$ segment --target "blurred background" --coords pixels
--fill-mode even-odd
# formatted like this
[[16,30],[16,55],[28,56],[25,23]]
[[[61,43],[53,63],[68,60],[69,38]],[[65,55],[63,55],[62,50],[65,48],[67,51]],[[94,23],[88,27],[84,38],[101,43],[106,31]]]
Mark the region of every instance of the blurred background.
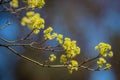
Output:
[[[111,44],[113,52],[114,52],[114,57],[108,61],[112,64],[112,68],[110,70],[106,71],[98,71],[94,72],[85,70],[86,69],[81,69],[78,71],[71,74],[68,73],[67,69],[59,69],[41,68],[38,66],[27,61],[21,59],[13,54],[11,54],[11,52],[4,48],[0,47],[0,80],[120,80],[120,28],[120,0],[45,0],[46,4],[44,8],[35,10],[35,12],[39,12],[41,15],[45,20],[45,25],[46,27],[51,26],[53,27],[55,32],[59,33],[64,34],[65,37],[69,37],[74,40],[76,40],[81,49],[81,54],[76,58],[79,62],[80,61],[85,58],[91,58],[97,56],[98,54],[95,50],[94,52],[94,47],[100,42],[105,42]],[[31,31],[26,28],[28,27],[22,27],[20,24],[20,19],[16,18],[16,16],[10,13],[6,12],[0,12],[0,28],[3,27],[8,20],[11,24],[4,29],[0,31],[0,36],[9,40],[15,40],[19,39],[24,36]],[[26,48],[18,47],[12,47],[16,50],[22,54],[23,54],[36,60],[42,62],[48,58],[49,52],[36,51],[32,49],[25,47]],[[38,34],[40,35],[35,35],[34,38],[41,42],[42,38],[42,33]],[[56,45],[55,41],[52,41],[45,44]],[[25,14],[25,11],[21,11],[23,12],[20,12],[22,18]],[[4,43],[4,42],[0,40],[0,43]],[[95,63],[91,63],[91,65],[95,65]],[[3,8],[1,7],[0,7],[1,10]],[[55,53],[58,55],[60,54]]]

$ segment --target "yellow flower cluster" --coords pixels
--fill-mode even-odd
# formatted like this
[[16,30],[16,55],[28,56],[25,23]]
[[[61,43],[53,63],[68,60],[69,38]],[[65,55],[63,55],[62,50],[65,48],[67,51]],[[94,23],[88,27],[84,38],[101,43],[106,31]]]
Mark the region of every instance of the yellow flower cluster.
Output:
[[113,58],[113,52],[111,50],[111,46],[108,44],[102,42],[98,44],[95,48],[95,50],[98,50],[101,56],[97,62],[97,64],[99,68],[103,68],[104,66],[104,70],[107,70],[111,68],[111,64],[107,63],[106,59],[102,57],[107,57],[107,56],[111,58],[112,56]]
[[41,8],[45,5],[45,1],[43,0],[27,0],[28,5],[32,8],[34,9],[35,8]]
[[59,43],[60,44],[64,43],[63,42],[63,35],[62,34],[58,34],[57,39],[56,39]]
[[68,66],[69,72],[72,73],[74,71],[72,70],[78,71],[78,62],[75,60],[71,60],[69,65]]
[[45,40],[51,40],[57,37],[57,33],[52,33],[53,29],[52,27],[48,27],[48,28],[44,30],[44,36]]
[[74,39],[72,42],[70,38],[65,38],[63,42],[62,46],[65,50],[66,52],[65,51],[67,58],[73,58],[77,55],[80,54],[80,48],[76,45],[76,41]]
[[77,55],[80,54],[80,48],[76,45],[76,41],[73,40],[73,41],[69,38],[64,38],[64,42],[63,39],[63,37],[60,33],[59,36],[57,38],[58,41],[61,45],[65,51],[65,54],[62,54],[60,58],[60,62],[64,64],[67,64],[68,65],[68,69],[70,73],[72,73],[74,69],[75,70],[77,71],[78,69],[78,62],[75,60],[72,59]]
[[111,68],[111,64],[107,63],[107,61],[103,58],[102,57],[98,59],[100,60],[98,61],[97,62],[99,68],[103,68],[104,66],[104,70],[107,70]]
[[102,65],[106,63],[106,60],[105,59],[101,57],[100,59],[99,57],[99,60],[97,62],[99,68],[102,68],[104,66]]
[[63,39],[63,35],[62,34],[52,33],[53,29],[52,27],[48,27],[48,28],[44,30],[44,36],[45,40],[51,40],[55,38],[56,38],[56,39],[61,46],[62,46],[65,51],[67,59],[68,58],[74,58],[76,55],[80,54],[80,48],[76,45],[76,41],[74,39],[73,41],[69,38],[64,38],[64,42]]
[[[53,29],[52,27],[48,27],[48,28],[44,30],[44,36],[45,40],[49,40],[56,39],[61,46],[65,51],[65,53],[60,56],[60,63],[67,65],[68,65],[69,72],[72,73],[73,70],[78,70],[78,62],[75,60],[72,59],[77,55],[80,54],[80,48],[76,45],[76,41],[74,40],[69,39],[71,38],[64,38],[63,40],[63,35],[62,34],[52,33]],[[54,54],[50,54],[52,55],[49,57],[49,59],[52,63],[54,60]]]
[[56,58],[55,54],[51,54],[49,57],[49,61],[52,62],[56,60]]
[[[65,64],[63,65],[67,65],[67,67],[70,73],[72,73],[74,70],[77,71],[79,67],[78,62],[73,58],[76,57],[79,53],[80,55],[80,46],[79,48],[76,44],[76,41],[66,37],[67,38],[63,38],[63,35],[62,34],[58,34],[53,32],[52,33],[53,29],[52,27],[47,27],[49,28],[45,29],[43,33],[44,33],[44,38],[45,40],[49,40],[56,39],[61,46],[65,51],[65,53],[60,56],[60,63]],[[40,29],[44,29],[44,22],[45,24],[43,17],[42,19],[39,13],[35,13],[32,11],[29,12],[27,12],[25,17],[22,18],[21,23],[22,26],[26,26],[30,29],[34,30],[33,32],[34,34],[38,34],[40,31]],[[111,57],[113,56],[113,52],[111,50],[111,46],[108,44],[102,42],[98,44],[95,48],[95,50],[98,50],[101,56],[97,62],[98,67],[100,68],[104,68],[104,70],[110,69],[111,65],[112,64],[107,63],[106,59],[103,57]],[[21,0],[29,5],[27,6],[33,9],[37,8],[41,8],[45,5],[45,1],[43,0]],[[10,3],[11,6],[15,8],[19,7],[18,6],[18,0],[12,0]],[[55,54],[50,54],[49,59],[50,62],[52,62],[56,60],[56,58]]]
[[18,0],[13,0],[10,2],[10,6],[12,6],[14,8],[18,8]]
[[106,56],[112,57],[113,56],[113,52],[111,50],[111,46],[108,44],[102,42],[98,44],[95,48],[95,50],[98,50],[101,56],[107,57]]
[[40,14],[39,13],[35,13],[32,11],[26,13],[26,17],[23,17],[21,23],[23,26],[27,25],[29,29],[34,29],[33,33],[36,34],[38,34],[40,30],[40,29],[44,29],[44,19],[40,17]]
[[105,67],[104,66],[104,70],[107,70],[111,68],[111,64],[107,63]]
[[66,64],[67,62],[67,56],[63,54],[62,56],[61,54],[60,61],[61,63]]

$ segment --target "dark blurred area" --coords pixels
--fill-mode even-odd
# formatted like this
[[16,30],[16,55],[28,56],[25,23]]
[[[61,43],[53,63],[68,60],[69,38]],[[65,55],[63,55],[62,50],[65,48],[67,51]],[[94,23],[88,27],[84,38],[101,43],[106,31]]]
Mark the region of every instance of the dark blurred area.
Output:
[[[73,74],[69,74],[67,70],[67,69],[46,68],[42,68],[34,64],[27,61],[21,59],[11,54],[9,50],[8,52],[7,50],[0,47],[0,80],[120,80],[120,68],[119,70],[120,64],[120,0],[46,0],[46,4],[44,8],[40,10],[38,9],[34,11],[39,12],[40,12],[42,17],[45,19],[45,25],[46,27],[51,26],[53,27],[55,32],[59,33],[64,34],[65,37],[69,37],[74,40],[76,40],[81,49],[81,54],[77,57],[76,58],[79,62],[85,58],[89,58],[94,57],[99,54],[95,50],[94,52],[94,47],[100,42],[105,42],[111,44],[113,52],[114,52],[114,57],[108,61],[111,61],[112,67],[110,70],[106,71],[98,71],[94,72],[85,70],[81,68],[78,72],[73,72]],[[18,39],[23,36],[29,32],[31,32],[26,28],[28,27],[21,27],[21,26],[17,17],[9,13],[5,13],[1,12],[0,15],[0,27],[3,26],[6,21],[9,20],[12,24],[4,29],[4,30],[0,31],[0,36],[6,38],[10,40]],[[18,47],[16,48],[15,48],[18,52],[38,61],[42,62],[42,63],[48,58],[49,52],[37,51],[34,50],[30,48],[26,47],[24,48]],[[43,40],[42,39],[42,34],[41,33],[38,35],[33,37],[39,41]],[[52,41],[45,44],[55,45],[56,43]],[[23,15],[26,12],[22,12],[19,13]],[[52,64],[59,64],[56,62]],[[90,65],[95,65],[95,63],[94,63]],[[60,54],[55,53],[59,56]]]

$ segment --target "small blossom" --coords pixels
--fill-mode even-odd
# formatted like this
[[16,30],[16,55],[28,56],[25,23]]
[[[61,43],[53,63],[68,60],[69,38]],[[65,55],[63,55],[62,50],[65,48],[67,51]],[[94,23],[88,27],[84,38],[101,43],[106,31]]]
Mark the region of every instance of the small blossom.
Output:
[[35,13],[32,11],[26,13],[26,17],[23,17],[21,21],[21,25],[24,26],[26,26],[27,25],[29,29],[36,29],[32,32],[35,34],[38,34],[40,31],[40,29],[44,29],[44,19],[40,17],[40,14],[39,13]]
[[108,54],[109,57],[113,57],[113,52],[111,50]]
[[99,61],[103,63],[106,63],[106,60],[103,58],[99,58]]
[[80,54],[80,48],[76,45],[76,41],[73,40],[72,42],[70,38],[65,38],[63,42],[62,47],[65,49],[67,57],[69,58],[73,58],[77,55]]
[[60,62],[66,64],[67,63],[67,59],[66,55],[61,55],[60,60]]
[[96,46],[95,45],[95,50],[98,50],[101,56],[102,56],[106,57],[108,54],[110,50],[111,52],[111,46],[108,44],[102,42],[100,43]]
[[52,33],[53,29],[52,27],[48,27],[48,28],[44,30],[44,36],[45,40],[51,40],[57,37],[57,33]]
[[53,39],[57,37],[57,33],[52,33],[51,36],[52,40]]
[[103,64],[102,62],[98,61],[97,60],[97,64],[99,68],[102,68]]
[[69,72],[72,73],[74,71],[72,70],[78,71],[78,62],[75,60],[71,60],[69,65],[68,66]]
[[27,18],[28,17],[32,17],[35,13],[32,11],[30,11],[26,13]]
[[25,2],[27,2],[30,7],[34,9],[35,8],[41,8],[45,5],[45,1],[43,0],[28,0],[23,2],[27,3]]
[[33,32],[34,34],[38,34],[40,31],[41,30],[35,29]]
[[57,39],[56,39],[59,43],[60,44],[64,43],[63,42],[63,35],[62,34],[58,34]]
[[98,67],[100,68],[104,67],[103,66],[106,62],[107,61],[103,58],[101,56],[97,62]]
[[52,32],[53,30],[53,28],[52,27],[48,27],[48,28],[44,30],[44,34],[47,34]]
[[10,6],[12,6],[14,8],[18,8],[18,0],[13,0],[10,2]]
[[56,58],[55,54],[51,54],[49,57],[50,62],[52,62],[56,60]]
[[105,70],[107,70],[111,68],[111,64],[107,63],[104,69]]

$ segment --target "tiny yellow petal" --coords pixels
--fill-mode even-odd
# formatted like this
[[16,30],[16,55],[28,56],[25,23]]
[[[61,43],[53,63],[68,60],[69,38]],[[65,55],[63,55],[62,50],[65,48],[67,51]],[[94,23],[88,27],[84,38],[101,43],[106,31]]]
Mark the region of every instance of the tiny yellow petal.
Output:
[[111,50],[108,54],[109,57],[113,57],[113,52]]

